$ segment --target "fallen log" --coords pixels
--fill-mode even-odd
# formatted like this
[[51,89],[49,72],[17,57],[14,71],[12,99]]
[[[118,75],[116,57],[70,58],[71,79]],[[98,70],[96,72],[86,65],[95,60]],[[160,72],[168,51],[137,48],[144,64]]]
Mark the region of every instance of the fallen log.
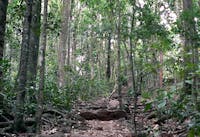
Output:
[[88,120],[93,120],[95,119],[104,121],[115,120],[122,118],[127,118],[127,113],[125,111],[121,110],[98,110],[100,111],[92,112],[88,111],[82,112],[81,111],[79,115],[85,119]]

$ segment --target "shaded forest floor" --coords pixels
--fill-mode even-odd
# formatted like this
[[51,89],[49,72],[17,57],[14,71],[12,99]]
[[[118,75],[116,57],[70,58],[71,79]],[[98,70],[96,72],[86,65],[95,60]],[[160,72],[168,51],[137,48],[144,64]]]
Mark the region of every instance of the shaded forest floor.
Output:
[[[52,108],[44,112],[42,118],[43,125],[42,126],[42,133],[38,137],[136,137],[134,132],[133,115],[134,102],[133,98],[127,96],[127,91],[129,87],[123,87],[123,103],[126,104],[126,108],[123,111],[118,109],[119,107],[119,103],[117,99],[117,93],[113,94],[111,98],[109,99],[102,97],[96,98],[95,100],[87,101],[78,101],[75,103],[71,112],[68,112],[64,110],[60,110]],[[142,101],[141,96],[138,96],[138,105],[136,113],[137,131],[137,137],[183,137],[187,136],[187,120],[181,123],[175,118],[170,117],[166,115],[158,116],[154,108],[147,111],[145,109],[146,104]],[[0,136],[8,136],[16,137],[14,136],[24,137],[35,136],[34,134],[30,133],[13,134],[5,133],[4,127],[0,130]],[[2,122],[0,122],[0,127],[1,127]],[[127,103],[127,99],[129,102]]]

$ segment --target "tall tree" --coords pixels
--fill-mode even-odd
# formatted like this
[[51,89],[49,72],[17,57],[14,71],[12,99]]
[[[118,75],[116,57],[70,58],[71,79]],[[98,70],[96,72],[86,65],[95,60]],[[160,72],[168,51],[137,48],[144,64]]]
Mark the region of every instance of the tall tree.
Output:
[[133,36],[134,31],[135,19],[135,5],[136,1],[134,0],[131,2],[132,8],[131,24],[130,37],[129,35],[130,51],[129,55],[130,65],[131,78],[132,84],[132,90],[134,94],[134,119],[133,117],[134,127],[135,135],[137,135],[136,121],[136,117],[137,103],[137,94],[136,83],[135,79],[136,80],[135,76],[134,61],[133,56],[134,54],[133,49],[134,51],[134,46],[133,42],[134,34]]
[[65,71],[64,69],[66,57],[66,50],[67,38],[69,37],[68,34],[69,25],[67,24],[69,24],[70,10],[71,0],[67,0],[63,1],[62,13],[62,17],[61,28],[59,44],[58,49],[58,84],[61,89],[65,84]]
[[27,79],[28,89],[30,89],[31,90],[27,93],[31,92],[34,92],[36,81],[37,70],[38,54],[39,47],[40,33],[40,29],[41,11],[41,0],[35,0],[33,1],[32,10],[31,28],[30,31],[29,50],[27,74]]
[[117,32],[117,80],[118,90],[117,88],[119,98],[117,99],[119,99],[120,109],[122,109],[122,96],[121,91],[122,87],[121,76],[121,11],[120,2],[121,4],[120,0],[118,0],[117,7],[118,7],[117,11],[118,9],[118,17]]
[[198,26],[195,25],[195,1],[189,0],[183,0],[183,18],[184,42],[184,79],[183,90],[185,94],[192,94],[193,99],[192,101],[196,104],[196,108],[198,108],[199,107],[197,97],[198,99],[199,83],[199,75],[197,72],[199,68],[199,53],[197,40],[199,39],[198,36],[198,31],[197,33]]
[[107,53],[107,65],[106,76],[108,80],[110,80],[111,74],[111,60],[110,62],[111,58],[111,43],[112,35],[110,31],[108,35],[108,40]]
[[67,40],[68,44],[66,45],[68,45],[67,49],[68,47],[67,52],[67,65],[69,66],[71,62],[70,63],[71,59],[70,61],[71,57],[71,41],[72,27],[72,16],[74,5],[74,0],[71,0],[70,14],[68,26],[68,39]]
[[192,80],[192,76],[191,76],[193,64],[192,61],[192,57],[190,53],[192,53],[192,49],[194,48],[194,37],[195,27],[193,11],[193,4],[192,0],[183,0],[183,13],[184,31],[184,85],[183,89],[185,93],[191,93],[192,91],[192,85],[190,81]]
[[106,14],[108,14],[109,21],[109,25],[108,38],[107,53],[107,63],[106,76],[108,80],[110,80],[111,74],[111,44],[113,29],[113,17],[114,15],[113,10],[113,6],[114,4],[112,0],[107,0],[109,6],[108,10],[109,9]]
[[[3,58],[4,44],[5,29],[6,27],[6,16],[7,12],[8,0],[1,0],[0,3],[0,64],[4,63],[3,62]],[[3,69],[2,71],[3,67],[4,66],[0,66],[0,87],[2,90],[1,85],[2,87]]]
[[27,78],[27,70],[28,62],[29,46],[30,34],[32,15],[32,9],[33,1],[31,0],[26,0],[25,3],[26,3],[26,7],[23,24],[23,28],[22,43],[21,50],[20,63],[18,73],[18,77],[16,81],[15,91],[17,92],[16,108],[15,112],[14,125],[14,129],[19,132],[22,132],[26,130],[24,122],[24,105],[26,88]]
[[43,110],[43,94],[44,90],[45,76],[45,57],[47,41],[47,18],[48,14],[47,16],[48,10],[48,0],[44,0],[43,3],[43,19],[41,31],[41,40],[40,57],[40,65],[39,63],[40,71],[40,75],[39,90],[37,96],[37,105],[38,105],[35,117],[36,117],[36,132],[39,133],[40,133],[41,123],[41,117]]

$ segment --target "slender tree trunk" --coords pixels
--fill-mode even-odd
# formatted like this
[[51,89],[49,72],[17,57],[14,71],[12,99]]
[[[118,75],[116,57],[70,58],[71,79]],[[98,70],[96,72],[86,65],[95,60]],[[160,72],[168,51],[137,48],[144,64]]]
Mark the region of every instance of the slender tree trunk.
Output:
[[162,66],[163,62],[163,54],[161,50],[160,55],[160,66],[161,64],[159,71],[159,87],[162,88],[163,86],[163,70]]
[[124,108],[123,107],[122,104],[122,96],[121,91],[122,87],[121,76],[121,10],[119,4],[120,6],[120,0],[118,0],[118,8],[119,6],[118,11],[118,18],[117,33],[117,78],[118,92],[118,96],[120,97],[118,97],[120,109]]
[[24,118],[24,102],[26,89],[27,75],[28,58],[29,50],[29,46],[30,32],[32,16],[32,7],[33,1],[31,0],[26,0],[26,8],[24,18],[23,27],[22,44],[21,49],[20,66],[19,64],[18,78],[16,82],[16,85],[15,90],[17,93],[16,107],[15,110],[14,127],[15,131],[21,132],[25,131]]
[[[90,61],[91,70],[90,75],[90,79],[93,80],[95,76],[95,68],[94,61],[95,61],[93,57],[93,52],[92,55]],[[93,50],[92,47],[90,48]],[[92,51],[90,51],[92,52],[94,51]]]
[[66,57],[66,49],[68,33],[69,21],[71,0],[65,0],[64,2],[63,0],[62,16],[61,30],[60,37],[59,45],[58,50],[58,84],[60,88],[63,88],[65,85],[65,71],[64,69]]
[[111,33],[109,33],[108,40],[107,53],[107,65],[106,76],[108,80],[110,80],[111,74],[111,63],[110,65],[111,61],[110,63],[111,55],[111,37],[112,39]]
[[135,77],[134,61],[133,56],[134,55],[133,50],[134,46],[133,48],[134,44],[133,46],[133,33],[134,29],[135,17],[135,0],[132,3],[132,10],[133,10],[131,22],[131,28],[129,40],[130,40],[130,55],[129,53],[130,61],[131,74],[132,86],[132,90],[134,94],[134,118],[133,116],[134,128],[135,134],[137,137],[137,125],[136,120],[137,104],[137,93]]
[[73,40],[72,53],[72,57],[71,61],[72,63],[73,69],[76,69],[76,52],[75,54],[77,44],[76,33],[77,26],[76,28],[75,26],[73,33]]
[[[194,66],[193,71],[194,72],[193,77],[193,84],[192,88],[193,94],[194,103],[196,104],[196,108],[200,110],[199,107],[200,109],[199,101],[198,103],[198,98],[199,94],[198,96],[199,86],[200,78],[200,74],[197,73],[197,72],[199,69],[199,52],[198,48],[199,46],[196,39],[198,39],[198,34],[197,30],[199,26],[198,25],[194,20],[194,30],[193,43],[193,47],[192,51],[193,55],[193,62]],[[198,1],[199,7],[200,9],[200,1]]]
[[70,14],[69,18],[69,22],[68,25],[69,23],[68,36],[68,41],[66,42],[68,42],[67,46],[68,44],[67,57],[67,65],[70,66],[71,60],[70,61],[71,57],[71,35],[72,29],[71,28],[72,24],[71,26],[72,22],[71,23],[72,19],[72,15],[74,4],[74,0],[71,0]]
[[193,5],[192,0],[183,0],[183,13],[192,13],[190,16],[184,17],[184,49],[184,81],[183,89],[186,94],[191,94],[192,92],[192,84],[188,81],[192,81],[192,75],[191,77],[192,70],[190,66],[193,64],[192,61],[192,57],[190,53],[192,53],[192,49],[194,48],[193,37],[194,39],[194,29],[195,27],[193,14]]
[[106,44],[107,46],[107,53],[106,51],[107,57],[106,76],[106,77],[109,82],[112,76],[112,72],[114,72],[110,70],[112,70],[111,66],[112,68],[111,63],[111,52],[112,52],[111,48],[112,44],[111,42],[114,28],[113,29],[114,24],[113,20],[114,14],[113,9],[114,11],[113,5],[114,7],[114,2],[111,0],[107,0],[107,2],[109,5],[110,12],[109,10],[108,15],[108,17],[110,25],[110,26],[109,30],[110,29],[108,33],[108,37],[107,41],[108,39],[108,44]]
[[[127,65],[128,67],[127,63],[127,59],[126,61],[127,57],[125,49],[123,52],[122,50],[122,55],[123,69],[124,67],[123,72],[123,77],[122,81],[123,79],[122,84],[124,86],[128,86],[128,80],[129,78],[128,73],[128,69]],[[125,43],[126,45],[126,42],[122,42]],[[128,61],[129,63],[129,60]]]
[[[200,74],[196,74],[194,78],[194,85],[196,92],[196,102],[195,100],[197,110],[200,111],[200,100],[197,100],[199,96],[198,90],[199,92],[200,90]],[[199,58],[200,56],[198,48],[198,44],[197,43],[195,48],[194,55],[194,64],[196,64],[196,69],[199,70],[200,69],[198,65],[200,62]],[[196,30],[198,29],[196,28],[200,26],[196,26],[195,31],[196,35],[198,35]],[[200,9],[200,0],[198,1],[198,5]]]
[[[6,18],[7,10],[8,0],[1,0],[0,3],[0,64],[3,64],[3,59],[4,43],[5,36],[6,22]],[[0,91],[2,90],[3,74],[3,66],[0,65]]]
[[[159,71],[157,68],[153,74],[152,73],[153,77],[153,81],[152,79],[153,85],[154,88],[159,88]],[[157,56],[157,51],[153,51],[152,58],[152,64],[158,65],[158,59],[157,61],[158,54]]]
[[199,48],[195,47],[193,49],[193,61],[194,67],[193,72],[194,72],[193,76],[192,91],[194,103],[195,103],[197,108],[198,108],[199,104],[198,103],[197,97],[198,99],[199,84],[199,74],[195,73],[197,72],[199,68],[198,69],[199,60],[199,56],[198,49]]
[[37,105],[38,105],[35,117],[36,117],[36,132],[39,133],[40,133],[41,125],[41,118],[43,110],[43,95],[45,84],[45,57],[47,41],[47,18],[48,14],[47,16],[48,10],[48,0],[43,0],[43,19],[41,33],[41,41],[40,58],[40,65],[39,63],[40,71],[40,75],[39,90],[37,96]]

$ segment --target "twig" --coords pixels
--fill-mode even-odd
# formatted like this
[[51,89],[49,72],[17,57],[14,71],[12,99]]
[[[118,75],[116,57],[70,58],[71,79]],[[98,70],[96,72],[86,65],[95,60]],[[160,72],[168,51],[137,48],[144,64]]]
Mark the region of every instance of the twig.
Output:
[[9,121],[9,119],[5,116],[1,114],[0,115],[4,120]]

